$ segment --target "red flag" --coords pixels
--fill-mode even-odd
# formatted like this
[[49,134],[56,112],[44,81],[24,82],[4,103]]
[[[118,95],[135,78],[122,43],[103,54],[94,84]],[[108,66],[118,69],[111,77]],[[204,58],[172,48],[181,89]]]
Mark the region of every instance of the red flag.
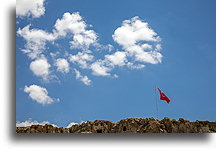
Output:
[[160,100],[165,100],[168,104],[170,101],[170,100],[158,87],[158,91],[160,92]]

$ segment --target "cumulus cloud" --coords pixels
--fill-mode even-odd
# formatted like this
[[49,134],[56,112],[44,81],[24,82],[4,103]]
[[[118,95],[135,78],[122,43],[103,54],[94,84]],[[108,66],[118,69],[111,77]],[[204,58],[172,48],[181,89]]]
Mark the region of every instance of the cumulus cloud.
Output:
[[[152,29],[150,28],[148,23],[142,20],[137,16],[122,22],[122,25],[115,30],[112,36],[114,41],[123,48],[116,50],[111,44],[103,45],[98,42],[98,34],[93,30],[89,29],[91,25],[86,24],[82,16],[77,12],[71,13],[65,12],[61,18],[57,19],[52,31],[51,33],[40,29],[30,29],[31,25],[28,25],[22,29],[18,28],[17,34],[26,40],[25,49],[21,49],[25,53],[33,60],[30,65],[31,71],[37,76],[41,77],[45,80],[50,77],[50,65],[45,57],[46,52],[44,52],[47,48],[46,46],[47,42],[56,43],[57,40],[64,38],[68,38],[72,39],[67,43],[70,45],[72,53],[68,52],[64,56],[64,58],[58,58],[62,51],[52,52],[49,54],[53,60],[54,64],[57,68],[57,71],[64,73],[68,73],[70,69],[68,61],[82,69],[86,69],[91,70],[93,75],[98,76],[108,76],[119,77],[115,74],[111,74],[116,67],[127,67],[131,69],[141,69],[145,67],[145,64],[157,64],[162,62],[162,55],[160,52],[162,48],[160,43],[161,39],[157,33]],[[78,70],[75,70],[76,78],[82,81],[86,85],[90,85],[91,81],[87,76],[82,76]],[[98,52],[100,50],[104,52]],[[97,54],[103,54],[102,56]]]
[[75,55],[70,54],[69,57],[70,62],[75,63],[73,64],[78,64],[81,68],[85,69],[89,67],[90,64],[88,63],[91,62],[93,60],[94,56],[88,53],[83,52],[79,52]]
[[46,48],[46,43],[49,42],[53,42],[57,40],[62,38],[71,37],[71,41],[69,43],[72,49],[81,49],[89,52],[89,48],[92,44],[97,50],[99,48],[105,50],[112,50],[113,46],[109,44],[107,45],[103,45],[98,43],[98,37],[95,31],[90,29],[86,29],[91,25],[87,25],[85,21],[83,19],[78,12],[71,13],[65,12],[67,13],[64,13],[61,19],[57,19],[53,29],[52,32],[47,32],[41,29],[30,29],[31,25],[28,25],[21,29],[19,28],[17,32],[18,35],[22,37],[26,40],[25,49],[21,50],[25,53],[32,59],[38,58],[44,51]]
[[[21,122],[17,121],[16,123],[16,127],[28,127],[34,125],[41,125],[50,124],[48,121],[39,122],[35,120],[33,121],[30,117],[28,120]],[[57,125],[53,124],[50,125],[53,125],[55,127],[59,127]]]
[[[114,53],[110,54],[106,54],[103,59],[99,59],[92,63],[90,67],[92,71],[92,75],[93,74],[97,76],[111,76],[110,72],[117,66],[125,66],[130,68],[131,69],[141,69],[145,67],[144,63],[156,64],[161,62],[162,60],[162,55],[160,52],[161,48],[161,44],[160,43],[161,39],[154,30],[150,28],[147,22],[143,22],[139,17],[134,17],[129,20],[127,20],[123,21],[122,26],[118,27],[114,32],[112,36],[115,42],[117,42],[121,47],[122,45],[122,50],[116,51]],[[114,74],[112,75],[115,77],[118,75]]]
[[93,75],[100,76],[110,76],[109,70],[110,72],[112,69],[104,65],[105,64],[104,61],[100,60],[99,60],[95,62],[91,65],[92,73]]
[[76,48],[87,49],[90,47],[88,46],[95,44],[97,41],[97,36],[93,30],[88,30],[79,34],[75,34],[73,37],[73,40],[69,43],[71,43],[71,48],[75,48],[76,50]]
[[114,50],[114,49],[113,45],[109,44],[105,45],[97,43],[93,44],[95,45],[95,50],[98,51],[103,51],[110,52]]
[[78,64],[81,68],[85,69],[88,68],[90,63],[88,62],[91,62],[93,60],[94,56],[88,53],[83,52],[79,52],[75,55],[70,54],[69,59],[71,60],[69,61],[75,64]]
[[33,18],[37,18],[45,14],[45,9],[44,4],[45,0],[17,0],[16,3],[16,15],[19,17],[28,16],[32,16]]
[[40,56],[46,48],[46,42],[49,41],[54,41],[57,37],[57,36],[51,33],[49,33],[43,30],[39,29],[30,29],[30,26],[32,25],[28,25],[21,29],[19,28],[17,32],[17,34],[24,38],[25,39],[27,43],[25,45],[25,49],[22,49],[22,51],[28,55],[31,59],[34,59]]
[[116,66],[116,65],[119,66],[124,66],[125,65],[127,61],[126,57],[126,53],[124,52],[118,51],[110,55],[105,55],[105,60],[109,61],[111,65]]
[[156,46],[156,50],[161,50],[162,49],[161,44],[157,44]]
[[132,19],[123,21],[122,26],[116,29],[114,33],[113,38],[117,43],[125,47],[127,47],[135,44],[140,41],[149,41],[156,42],[160,41],[160,37],[159,36],[158,37],[156,32],[150,28],[147,22],[143,22],[138,16],[134,17]]
[[70,122],[66,128],[69,128],[74,125],[78,124],[79,123],[72,122],[71,123]]
[[48,80],[48,76],[50,73],[49,69],[51,66],[47,61],[47,59],[45,58],[39,58],[41,59],[37,59],[31,62],[30,66],[30,70],[37,76],[41,77],[45,80]]
[[34,85],[26,86],[25,85],[24,92],[28,93],[30,98],[38,103],[43,105],[47,104],[51,104],[55,102],[59,102],[61,100],[53,98],[52,99],[49,95],[48,97],[48,93],[47,89],[37,85],[32,84]]
[[57,71],[61,72],[62,73],[68,73],[70,69],[70,68],[69,64],[67,60],[63,58],[60,58],[56,60]]
[[129,20],[127,20],[123,21],[122,26],[117,28],[112,36],[115,42],[116,42],[120,45],[121,45],[125,52],[127,52],[130,57],[133,57],[135,62],[139,62],[155,64],[159,63],[162,59],[162,54],[158,51],[161,49],[161,45],[158,43],[162,40],[161,39],[154,30],[150,28],[148,23],[147,22],[143,22],[140,18],[136,16]]
[[129,53],[129,55],[134,57],[135,59],[135,61],[147,63],[153,64],[157,64],[157,63],[161,62],[162,56],[159,52],[154,49],[154,50],[145,51],[145,49],[149,49],[151,48],[147,48],[141,45],[135,45],[131,46],[125,50]]
[[87,29],[87,25],[83,19],[78,12],[76,12],[71,14],[69,13],[64,13],[63,17],[62,18],[57,20],[55,25],[56,33],[60,36],[65,36],[69,33],[72,33],[73,35],[73,40],[69,43],[71,43],[71,48],[85,49],[85,50],[89,48],[90,45],[98,43],[97,42],[97,35],[93,30],[89,30]]
[[[110,45],[102,45],[97,42],[97,34],[92,30],[86,29],[91,25],[87,25],[83,19],[78,12],[74,13],[64,13],[62,19],[57,19],[53,29],[50,33],[40,29],[30,29],[31,25],[28,25],[21,29],[18,29],[17,34],[22,37],[26,40],[25,49],[21,50],[29,56],[33,60],[30,65],[30,68],[35,75],[42,77],[45,81],[50,72],[49,69],[51,66],[47,61],[44,55],[45,55],[44,51],[47,49],[46,44],[48,42],[53,42],[59,39],[71,36],[72,37],[70,42],[71,48],[77,48],[83,51],[76,54],[67,54],[70,56],[69,59],[72,63],[77,64],[81,68],[85,69],[90,67],[90,63],[93,59],[95,57],[89,53],[93,52],[89,50],[90,45],[97,47],[102,47],[103,49],[108,48],[109,51],[113,47]],[[55,65],[57,66],[57,71],[65,73],[69,73],[69,65],[66,59],[59,59],[55,60],[57,55],[53,53],[49,55],[56,61]],[[85,83],[88,84],[89,82],[86,76],[81,79],[86,80]]]
[[61,36],[66,36],[67,34],[68,33],[79,34],[83,32],[85,32],[87,26],[85,22],[83,20],[79,13],[77,12],[71,13],[67,12],[65,13],[64,13],[61,19],[57,19],[57,20],[54,27],[55,27],[56,32]]
[[74,69],[76,77],[76,79],[77,79],[81,81],[86,85],[90,85],[91,84],[91,80],[88,80],[90,79],[86,76],[81,75],[81,73],[76,69]]
[[135,64],[131,62],[128,62],[127,65],[129,68],[134,69],[141,69],[145,67],[145,65],[143,64]]

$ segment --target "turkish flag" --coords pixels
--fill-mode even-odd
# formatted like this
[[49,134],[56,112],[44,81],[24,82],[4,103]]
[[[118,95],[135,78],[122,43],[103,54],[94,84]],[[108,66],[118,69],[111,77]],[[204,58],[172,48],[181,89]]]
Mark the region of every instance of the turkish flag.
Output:
[[170,101],[170,100],[158,87],[158,91],[160,92],[160,100],[165,100],[168,104]]

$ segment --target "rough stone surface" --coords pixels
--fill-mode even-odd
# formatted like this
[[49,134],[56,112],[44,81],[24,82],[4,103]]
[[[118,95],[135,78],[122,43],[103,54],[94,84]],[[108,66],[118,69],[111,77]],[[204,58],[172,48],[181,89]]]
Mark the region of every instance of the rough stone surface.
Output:
[[48,124],[44,125],[33,125],[29,127],[16,127],[16,132],[19,133],[215,133],[216,131],[216,122],[202,121],[189,122],[188,120],[183,120],[185,119],[181,118],[177,121],[175,119],[171,120],[169,118],[165,117],[165,118],[161,120],[157,120],[153,118],[132,118],[124,119],[118,122],[114,122],[102,120],[95,120],[94,122],[90,121],[83,123],[74,125],[69,128],[57,127]]

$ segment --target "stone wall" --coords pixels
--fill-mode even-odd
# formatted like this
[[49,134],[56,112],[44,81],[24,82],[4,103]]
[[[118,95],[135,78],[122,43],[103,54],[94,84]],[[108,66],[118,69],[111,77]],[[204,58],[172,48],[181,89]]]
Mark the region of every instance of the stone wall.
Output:
[[90,121],[83,123],[74,125],[69,128],[61,128],[46,124],[47,125],[33,125],[29,127],[16,127],[16,132],[19,133],[215,133],[216,131],[216,122],[202,121],[189,122],[188,120],[183,120],[185,119],[181,118],[177,121],[175,119],[171,120],[169,118],[165,118],[161,120],[157,120],[153,118],[127,118],[129,119],[125,119],[118,122],[114,122],[102,120],[95,120],[94,122]]

